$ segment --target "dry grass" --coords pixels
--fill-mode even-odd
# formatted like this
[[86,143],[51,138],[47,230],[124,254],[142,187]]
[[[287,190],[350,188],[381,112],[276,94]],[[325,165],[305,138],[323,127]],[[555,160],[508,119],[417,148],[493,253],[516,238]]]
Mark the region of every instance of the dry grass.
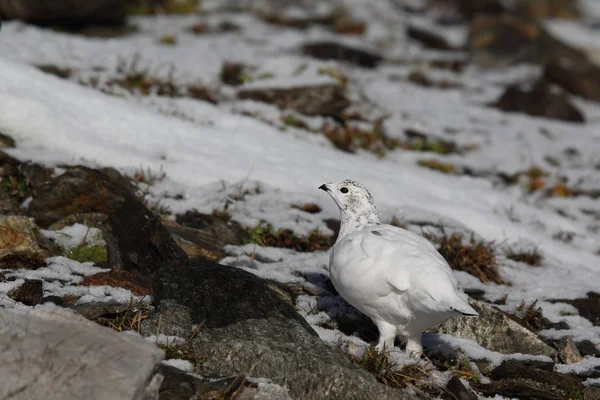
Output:
[[515,250],[511,248],[507,248],[505,252],[506,257],[510,259],[518,262],[522,262],[528,264],[532,266],[539,266],[543,258],[542,254],[536,248],[529,250]]
[[419,386],[429,386],[429,383],[426,381],[427,373],[423,368],[417,365],[409,365],[399,369],[395,363],[390,361],[386,353],[378,351],[373,347],[368,347],[365,351],[362,357],[350,356],[352,361],[374,375],[378,381],[388,386],[395,388],[405,388],[419,384]]
[[141,321],[148,317],[151,314],[146,310],[145,305],[142,301],[143,300],[135,301],[131,299],[127,306],[123,311],[112,314],[107,314],[97,318],[95,321],[99,324],[110,328],[119,332],[131,330],[132,331],[140,332],[140,327]]
[[417,165],[428,168],[437,171],[447,174],[458,174],[457,168],[453,164],[449,163],[445,163],[434,159],[428,160],[418,160]]
[[538,300],[536,300],[529,304],[524,301],[521,302],[519,306],[515,310],[514,315],[520,319],[527,327],[536,332],[544,328],[544,318],[542,312],[542,308],[536,304]]
[[317,250],[326,250],[333,245],[333,237],[313,230],[308,237],[298,237],[291,230],[285,229],[276,229],[270,224],[261,223],[254,227],[246,230],[249,235],[246,243],[254,243],[266,247],[272,247],[287,248],[302,252],[311,252]]
[[475,240],[473,235],[468,239],[463,238],[462,234],[454,233],[449,235],[442,231],[442,236],[425,235],[425,237],[437,245],[438,250],[450,265],[452,269],[466,272],[478,278],[481,282],[486,283],[492,282],[499,284],[505,283],[497,271],[497,262],[495,248],[492,242],[487,242],[483,240]]
[[304,204],[295,204],[290,207],[296,209],[312,214],[315,214],[321,212],[322,210],[320,206],[314,203],[306,203]]

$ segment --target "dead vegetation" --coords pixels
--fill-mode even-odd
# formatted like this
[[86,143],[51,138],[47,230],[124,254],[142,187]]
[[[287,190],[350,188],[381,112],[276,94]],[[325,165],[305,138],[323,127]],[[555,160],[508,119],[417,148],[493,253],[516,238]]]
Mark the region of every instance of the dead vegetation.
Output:
[[362,357],[357,357],[350,354],[350,359],[356,364],[373,374],[378,381],[388,386],[395,388],[406,388],[410,386],[429,386],[427,379],[428,372],[418,365],[408,365],[400,369],[397,364],[391,361],[385,351],[381,352],[373,347],[368,347],[365,351]]
[[543,258],[542,254],[541,254],[537,248],[535,248],[528,250],[516,250],[512,248],[507,248],[505,252],[506,257],[510,259],[518,262],[522,262],[528,264],[532,266],[539,266]]
[[446,260],[452,269],[466,272],[478,278],[481,282],[486,283],[492,282],[498,284],[506,283],[500,276],[497,270],[497,261],[494,243],[481,240],[476,240],[472,234],[468,239],[458,233],[448,234],[442,229],[442,234],[438,236],[429,234],[423,235],[429,240],[436,245],[439,252]]
[[95,319],[94,322],[112,329],[119,332],[126,331],[134,331],[139,333],[141,321],[150,316],[150,313],[142,299],[135,301],[132,298],[125,308],[121,311],[108,314],[104,314]]
[[[84,79],[79,79],[80,84],[94,88],[108,94],[115,95],[121,95],[123,90],[131,94],[141,96],[147,96],[154,95],[175,98],[186,97],[209,102],[213,104],[217,104],[217,100],[210,90],[201,84],[179,84],[174,80],[175,71],[173,66],[170,67],[166,74],[157,74],[151,71],[149,67],[145,67],[141,66],[140,55],[136,53],[130,60],[121,59],[112,75],[114,77],[107,80],[102,80],[94,76]],[[177,37],[165,37],[160,39],[162,43],[171,45],[176,43]]]
[[312,231],[308,237],[299,237],[292,231],[288,229],[276,229],[270,224],[262,222],[253,228],[245,229],[249,236],[245,243],[254,243],[266,247],[275,247],[293,249],[302,252],[310,252],[318,250],[326,250],[333,245],[333,237],[317,231]]

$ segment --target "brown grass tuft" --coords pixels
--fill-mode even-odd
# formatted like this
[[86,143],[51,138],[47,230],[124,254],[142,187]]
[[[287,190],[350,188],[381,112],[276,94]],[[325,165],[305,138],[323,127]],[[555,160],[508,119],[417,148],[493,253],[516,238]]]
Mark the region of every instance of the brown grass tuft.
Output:
[[429,385],[426,381],[427,371],[417,365],[409,365],[399,370],[396,364],[390,361],[386,353],[378,351],[373,347],[368,347],[365,351],[362,357],[350,356],[352,361],[374,375],[378,381],[388,386],[395,388],[405,388],[416,385],[417,383]]
[[532,266],[540,266],[543,257],[537,248],[530,250],[522,250],[518,251],[510,248],[505,250],[506,257],[510,259],[518,262],[522,262],[528,264]]
[[454,270],[464,271],[478,278],[481,282],[486,283],[493,282],[499,284],[505,283],[497,271],[497,261],[493,242],[487,242],[483,240],[476,241],[472,235],[468,240],[463,240],[463,235],[456,233],[449,235],[444,232],[441,236],[425,235],[425,237],[437,245],[438,250]]

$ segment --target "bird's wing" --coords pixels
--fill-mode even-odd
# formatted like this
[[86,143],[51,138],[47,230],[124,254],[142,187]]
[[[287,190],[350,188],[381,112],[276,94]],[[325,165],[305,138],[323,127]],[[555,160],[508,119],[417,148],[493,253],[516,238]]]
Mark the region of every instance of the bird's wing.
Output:
[[375,260],[374,265],[381,270],[388,284],[399,291],[413,290],[427,296],[436,301],[442,302],[446,301],[450,302],[449,307],[453,302],[457,288],[457,281],[451,269],[445,260],[428,240],[421,236],[394,226],[384,224],[370,227],[361,231],[361,249],[367,257]]

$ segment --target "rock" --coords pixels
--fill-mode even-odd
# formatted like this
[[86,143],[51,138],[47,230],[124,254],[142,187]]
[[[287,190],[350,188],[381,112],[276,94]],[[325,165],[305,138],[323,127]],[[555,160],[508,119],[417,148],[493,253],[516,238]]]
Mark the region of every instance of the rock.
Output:
[[596,296],[593,292],[589,292],[587,298],[574,299],[574,300],[569,299],[559,300],[553,300],[553,302],[558,302],[570,304],[579,310],[579,315],[587,319],[595,326],[600,326],[600,297]]
[[0,148],[14,148],[15,146],[15,140],[11,137],[2,133],[0,133]]
[[585,357],[586,356],[596,356],[600,355],[600,351],[598,349],[597,345],[591,341],[586,339],[587,340],[583,340],[576,343],[577,348],[580,354]]
[[568,97],[562,89],[556,86],[547,84],[543,81],[539,81],[529,90],[514,86],[509,87],[504,93],[492,106],[505,111],[516,112],[521,112],[529,115],[574,122],[583,123],[585,119],[581,111],[570,101]]
[[583,400],[600,400],[600,388],[598,387],[586,387],[583,392]]
[[383,57],[373,51],[352,47],[341,43],[335,42],[322,41],[322,42],[305,43],[301,49],[302,54],[312,57],[325,60],[336,60],[348,62],[365,68],[376,68],[383,59]]
[[491,16],[483,16],[475,19],[469,27],[468,46],[473,63],[485,68],[500,68],[521,63],[544,64],[553,58],[560,56],[568,56],[574,58],[585,57],[582,52],[573,48],[551,36],[538,22],[509,14],[502,14]]
[[91,24],[124,24],[126,17],[125,1],[118,0],[8,0],[0,0],[0,17],[7,19],[20,19],[27,22],[44,25],[55,25],[71,27],[79,27]]
[[312,334],[316,336],[305,320],[288,305],[259,278],[254,275],[243,270],[214,263],[207,260],[193,260],[177,261],[160,269],[157,274],[154,283],[155,302],[160,305],[164,299],[189,307],[193,323],[202,323],[205,328],[218,328],[248,319],[282,318],[294,320]]
[[480,0],[476,1],[468,0],[439,0],[427,2],[426,12],[438,22],[444,24],[455,24],[471,20],[478,15],[487,14],[495,15],[506,11],[506,8],[501,0]]
[[424,27],[408,25],[407,30],[407,36],[412,39],[417,41],[429,48],[441,50],[456,50],[443,36],[431,30]]
[[24,213],[21,207],[22,202],[30,197],[34,186],[50,178],[52,170],[37,164],[28,163],[24,163],[0,151],[0,176],[2,183],[0,190],[0,214],[9,215],[20,215]]
[[255,100],[274,104],[283,109],[291,109],[300,113],[308,115],[316,115],[329,116],[340,119],[342,118],[342,113],[350,104],[341,86],[335,82],[317,83],[312,85],[302,82],[296,85],[292,82],[288,86],[284,87],[255,86],[243,87],[237,91],[238,98]]
[[167,300],[189,308],[193,324],[203,323],[202,327],[189,344],[195,352],[207,356],[202,366],[221,376],[239,375],[251,371],[252,375],[270,378],[277,384],[286,385],[294,399],[312,399],[316,400],[333,398],[356,399],[400,399],[412,397],[400,391],[380,384],[372,376],[352,363],[336,348],[323,342],[306,322],[259,278],[242,270],[213,263],[207,260],[198,259],[175,262],[161,269],[157,274],[154,287],[155,297],[159,307]]
[[576,363],[584,359],[583,358],[575,344],[572,337],[567,337],[562,344],[559,350],[559,356],[563,363],[568,364]]
[[23,400],[42,398],[50,400],[81,398],[108,400],[142,399],[148,385],[154,375],[153,371],[163,357],[163,352],[135,335],[120,334],[88,321],[67,310],[52,306],[38,306],[27,314],[16,314],[0,309],[0,318],[3,322],[0,332],[0,374],[2,381],[0,388],[0,398]]
[[595,101],[600,102],[600,65],[594,63],[584,56],[570,53],[555,56],[546,63],[544,74],[544,78],[549,82],[555,83],[570,93]]
[[580,19],[580,12],[577,0],[520,0],[515,3],[515,12],[524,17],[532,19]]
[[239,223],[214,216],[200,213],[196,211],[187,211],[186,213],[177,215],[176,223],[168,221],[164,222],[164,224],[180,247],[185,251],[189,258],[205,257],[213,261],[217,261],[225,256],[221,250],[227,245],[241,245],[248,236],[247,232],[243,228]]
[[491,379],[496,381],[489,384],[479,385],[478,388],[483,394],[489,396],[497,394],[504,396],[525,399],[537,398],[538,399],[547,399],[566,400],[576,395],[576,393],[582,393],[584,389],[583,384],[577,379],[569,375],[535,368],[525,362],[517,360],[507,360],[491,371]]
[[478,396],[474,393],[465,387],[465,386],[457,376],[453,376],[449,381],[446,386],[449,393],[444,397],[445,399],[460,400],[478,400]]
[[161,374],[164,378],[159,391],[159,400],[188,400],[193,398],[197,398],[198,390],[203,381],[200,377],[190,374],[169,365],[162,364],[157,368],[157,373]]
[[45,265],[45,259],[52,255],[43,251],[38,242],[34,230],[36,228],[35,224],[27,217],[15,216],[0,216],[0,268],[13,269],[19,269],[23,268],[30,269],[35,269]]
[[220,77],[222,82],[228,85],[235,86],[241,85],[244,81],[243,78],[244,70],[246,67],[243,63],[226,62],[222,65]]
[[101,171],[83,167],[71,167],[59,176],[50,180],[35,188],[34,197],[30,204],[28,212],[30,216],[34,217],[40,226],[48,226],[75,214],[101,213],[108,216],[105,223],[98,223],[108,247],[108,266],[114,269],[122,269],[150,274],[157,270],[162,265],[177,259],[187,258],[184,251],[177,245],[159,219],[136,198],[130,183],[115,170],[105,169]]
[[41,280],[26,280],[23,284],[9,291],[8,296],[14,300],[22,303],[26,305],[31,306],[36,305],[41,303],[43,298],[43,284]]
[[157,308],[157,312],[149,317],[143,320],[140,325],[140,333],[145,336],[163,334],[169,336],[177,336],[186,339],[192,332],[192,321],[189,308],[179,305],[171,300],[163,300]]
[[480,313],[478,318],[452,318],[435,328],[433,332],[449,334],[453,336],[469,338],[474,340],[482,346],[490,350],[506,354],[520,353],[538,355],[545,355],[553,358],[556,354],[556,350],[546,344],[535,334],[512,319],[508,315],[497,308],[482,302],[474,300],[470,304]]
[[127,310],[128,306],[127,304],[117,303],[88,303],[77,305],[77,303],[69,304],[73,302],[63,300],[62,306],[71,309],[88,320],[95,321],[101,317],[112,316],[120,314]]
[[77,286],[107,286],[118,287],[129,290],[136,296],[148,296],[152,295],[152,278],[147,275],[137,271],[116,270],[112,270],[107,272],[103,272],[85,277]]

